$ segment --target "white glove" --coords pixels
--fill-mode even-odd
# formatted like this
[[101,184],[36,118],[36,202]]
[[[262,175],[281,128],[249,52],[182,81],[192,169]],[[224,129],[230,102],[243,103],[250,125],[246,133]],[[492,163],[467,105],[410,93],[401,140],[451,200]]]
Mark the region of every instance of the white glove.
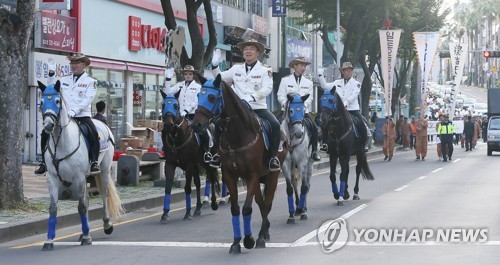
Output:
[[174,69],[172,68],[167,68],[165,71],[165,78],[168,79],[172,79],[172,78],[174,74]]
[[218,66],[221,61],[221,51],[220,49],[216,49],[213,54],[212,59],[212,66]]
[[321,66],[320,65],[317,69],[317,72],[319,76],[323,75],[324,73],[324,68]]
[[71,118],[73,118],[76,114],[73,110],[69,110],[68,112],[68,116]]

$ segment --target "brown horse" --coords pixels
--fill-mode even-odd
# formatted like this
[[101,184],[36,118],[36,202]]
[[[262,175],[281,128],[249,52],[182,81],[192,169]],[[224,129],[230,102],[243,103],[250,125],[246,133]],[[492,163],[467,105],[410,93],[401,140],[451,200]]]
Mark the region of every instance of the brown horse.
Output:
[[[221,81],[221,77],[219,74],[214,81],[201,78],[203,86],[198,96],[198,107],[191,126],[197,131],[203,131],[213,119],[218,119],[223,130],[219,143],[219,151],[222,163],[222,176],[228,187],[230,196],[234,240],[229,253],[241,253],[240,209],[238,203],[237,181],[239,176],[246,183],[247,193],[242,212],[244,224],[244,247],[250,249],[254,247],[265,248],[265,242],[270,239],[269,230],[270,224],[268,217],[272,207],[272,203],[277,185],[279,172],[269,172],[266,162],[270,159],[266,151],[260,123],[256,116],[252,111],[227,84]],[[260,210],[262,218],[262,223],[257,242],[253,239],[251,227],[252,203],[254,196]],[[288,152],[285,140],[282,150],[278,154],[278,158],[282,164]],[[266,185],[261,193],[260,183]],[[283,132],[279,132],[283,136]]]
[[219,190],[219,186],[217,178],[217,169],[211,167],[206,163],[204,163],[202,158],[204,151],[190,126],[187,118],[180,115],[178,102],[176,98],[172,96],[168,96],[162,91],[160,91],[164,99],[162,109],[162,118],[164,125],[162,132],[162,138],[166,160],[164,169],[166,178],[164,205],[164,212],[161,218],[161,223],[166,223],[169,219],[168,214],[170,210],[170,198],[176,167],[180,167],[186,173],[186,183],[184,188],[186,200],[186,212],[183,220],[189,220],[192,218],[191,211],[191,180],[195,181],[197,201],[194,216],[200,216],[202,207],[200,185],[200,168],[204,169],[208,179],[214,187],[212,190],[212,200],[211,205],[213,210],[217,210],[218,206],[216,202],[216,194]]

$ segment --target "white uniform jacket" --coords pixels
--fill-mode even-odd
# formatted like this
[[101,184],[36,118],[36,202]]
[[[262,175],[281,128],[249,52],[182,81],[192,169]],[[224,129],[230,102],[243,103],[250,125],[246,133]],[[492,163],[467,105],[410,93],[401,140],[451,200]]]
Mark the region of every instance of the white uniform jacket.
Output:
[[75,84],[72,74],[60,78],[61,86],[61,92],[65,101],[67,105],[68,111],[72,110],[75,114],[75,117],[91,117],[91,104],[96,94],[96,85],[95,87],[96,80],[92,78],[85,72],[84,72],[77,81]]
[[201,89],[201,85],[197,83],[193,80],[188,86],[185,85],[185,81],[179,82],[173,86],[169,86],[171,81],[165,81],[165,85],[163,91],[168,94],[175,94],[180,90],[179,98],[178,98],[180,110],[181,115],[184,115],[186,111],[190,114],[195,114],[195,111],[198,105],[198,94]]
[[335,80],[335,81],[331,83],[327,83],[324,77],[320,75],[319,80],[322,88],[327,89],[332,89],[336,85],[336,92],[340,97],[344,103],[348,111],[353,110],[360,110],[359,104],[358,97],[360,93],[361,85],[358,81],[353,78],[349,79],[349,80],[345,85],[344,79]]
[[219,67],[212,70],[213,75],[216,76],[220,73],[223,80],[233,84],[233,88],[235,92],[241,99],[246,100],[253,109],[267,109],[267,104],[266,97],[271,93],[273,88],[272,69],[268,66],[263,64],[258,60],[256,64],[247,74],[245,67],[245,64],[241,64],[235,65],[228,70],[221,73]]
[[309,95],[308,99],[305,102],[305,113],[308,113],[310,109],[311,103],[313,99],[313,82],[310,80],[302,76],[300,79],[300,83],[297,83],[294,74],[282,78],[277,94],[278,100],[281,104],[283,111],[287,100],[287,94],[298,94],[301,96]]

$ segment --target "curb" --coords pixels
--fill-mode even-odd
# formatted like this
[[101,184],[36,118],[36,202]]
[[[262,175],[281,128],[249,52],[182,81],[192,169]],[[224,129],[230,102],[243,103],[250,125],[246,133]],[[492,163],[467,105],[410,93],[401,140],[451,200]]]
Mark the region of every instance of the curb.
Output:
[[[22,221],[5,227],[0,227],[0,243],[11,241],[31,236],[43,234],[47,233],[48,220],[46,216],[42,217],[36,217],[31,220]],[[138,199],[133,199],[125,200],[122,204],[126,212],[132,212],[141,209],[148,209],[158,207],[163,205],[164,195],[153,195],[149,197]],[[74,213],[62,213],[58,216],[56,229],[64,228],[81,224],[80,223],[80,217],[76,209]],[[102,207],[98,206],[90,209],[88,215],[90,221],[102,220]],[[179,190],[171,193],[171,203],[177,203],[185,199],[184,190]],[[321,170],[329,167],[329,158],[324,156],[321,162],[316,162],[313,166],[313,170]],[[382,154],[382,149],[367,152],[368,157]],[[396,147],[395,151],[403,150],[403,147]],[[204,185],[200,186],[203,190]]]

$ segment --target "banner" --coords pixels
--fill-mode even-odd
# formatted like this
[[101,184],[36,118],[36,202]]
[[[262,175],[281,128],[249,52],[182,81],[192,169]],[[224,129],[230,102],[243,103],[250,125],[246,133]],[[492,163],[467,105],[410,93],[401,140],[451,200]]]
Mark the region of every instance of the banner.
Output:
[[451,117],[449,118],[453,119],[455,112],[455,100],[458,93],[459,86],[462,80],[464,65],[467,58],[468,52],[468,43],[449,43],[450,54],[452,67],[453,79],[452,89],[450,97],[450,103],[448,108],[448,112]]
[[379,30],[380,43],[381,51],[381,58],[382,76],[384,80],[385,96],[385,109],[388,116],[392,116],[392,110],[391,112],[392,103],[394,68],[396,62],[397,54],[401,32],[401,30]]
[[287,15],[286,4],[286,0],[272,0],[272,17],[286,17]]
[[40,23],[35,28],[35,43],[34,41],[35,48],[41,48],[71,52],[76,52],[77,37],[76,30],[76,19],[74,18],[43,11],[36,14],[36,23]]
[[421,78],[421,101],[420,118],[422,118],[426,115],[427,109],[427,105],[426,101],[427,95],[427,83],[434,58],[437,52],[438,44],[440,36],[440,32],[414,32],[413,35],[414,40],[422,73]]

